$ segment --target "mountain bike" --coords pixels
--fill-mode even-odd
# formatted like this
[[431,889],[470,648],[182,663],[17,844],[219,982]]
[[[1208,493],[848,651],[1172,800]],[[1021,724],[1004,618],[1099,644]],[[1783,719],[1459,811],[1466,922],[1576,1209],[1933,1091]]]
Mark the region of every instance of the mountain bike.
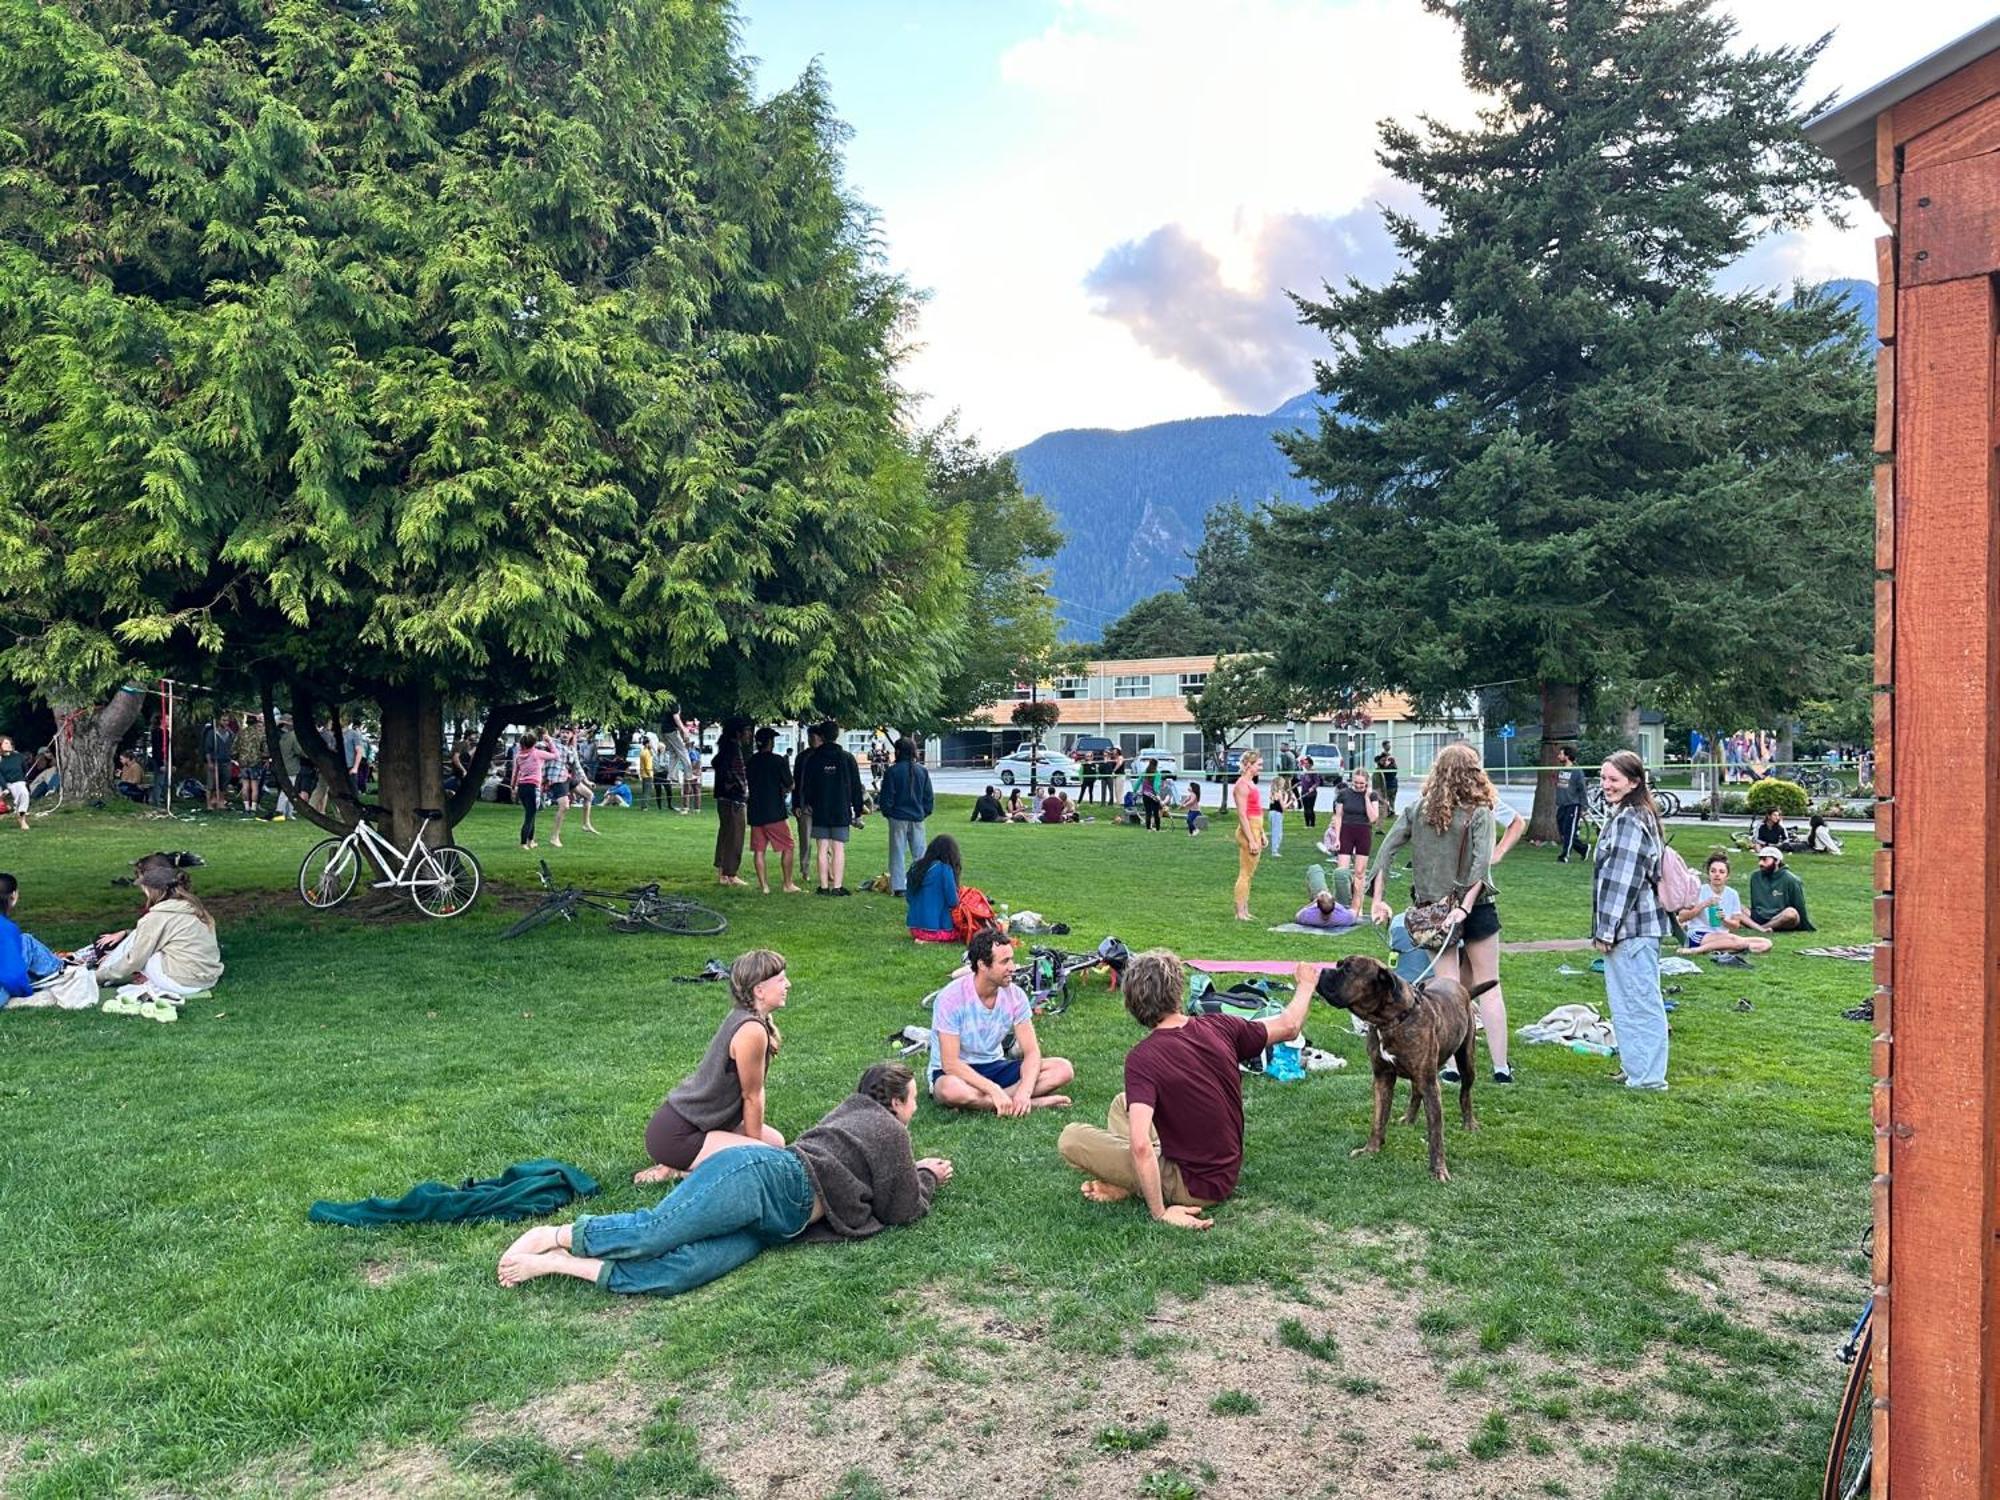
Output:
[[1872,1323],[1873,1301],[1871,1296],[1838,1353],[1840,1360],[1849,1367],[1830,1446],[1822,1486],[1822,1500],[1863,1500],[1871,1491],[1872,1475],[1873,1394],[1872,1379]]
[[557,886],[546,861],[538,861],[538,878],[546,893],[540,903],[512,924],[500,935],[507,940],[558,919],[570,923],[584,908],[604,912],[611,918],[607,926],[618,932],[655,932],[689,936],[721,934],[729,926],[725,915],[689,898],[662,894],[657,882],[613,892],[570,886]]
[[1024,987],[1030,1000],[1032,1014],[1039,1016],[1060,1016],[1071,1004],[1070,981],[1075,975],[1100,966],[1108,967],[1121,977],[1129,957],[1129,949],[1115,937],[1107,937],[1094,952],[1086,955],[1074,955],[1052,948],[1037,947],[1029,950]]
[[1795,768],[1794,780],[1811,796],[1819,798],[1840,798],[1848,795],[1848,786],[1833,768],[1823,764],[1807,764]]
[[[1874,1299],[1871,1294],[1837,1355],[1848,1370],[1823,1476],[1822,1500],[1862,1500],[1871,1493],[1873,1420],[1872,1347],[1872,1319]],[[1862,1255],[1870,1254],[1873,1235],[1872,1225],[1862,1236]]]
[[325,839],[314,845],[303,858],[298,879],[299,894],[307,906],[326,911],[346,900],[359,882],[364,857],[390,875],[370,882],[372,889],[405,889],[418,909],[435,918],[448,918],[464,913],[476,899],[481,886],[481,869],[473,854],[450,842],[433,848],[423,842],[428,823],[446,816],[440,809],[415,809],[420,821],[408,849],[399,849],[371,826],[373,821],[391,816],[386,808],[366,804],[360,808],[360,818],[344,837]]

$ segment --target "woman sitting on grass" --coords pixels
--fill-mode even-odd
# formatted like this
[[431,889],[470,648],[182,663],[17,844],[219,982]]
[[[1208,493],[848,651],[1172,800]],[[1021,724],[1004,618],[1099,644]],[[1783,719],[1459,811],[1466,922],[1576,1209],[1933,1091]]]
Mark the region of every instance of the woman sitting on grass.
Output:
[[944,834],[932,838],[920,860],[909,870],[906,887],[907,923],[912,938],[919,943],[955,943],[960,941],[955,914],[961,898],[962,854],[954,838]]
[[1705,865],[1706,885],[1698,901],[1676,913],[1686,935],[1685,956],[1719,952],[1766,953],[1773,947],[1771,939],[1745,932],[1744,906],[1738,893],[1729,886],[1730,862],[1725,853],[1711,853]]
[[208,994],[224,972],[213,918],[192,891],[187,873],[164,854],[145,856],[136,866],[136,882],[146,902],[143,912],[133,929],[101,935],[96,942],[101,956],[95,970],[99,986],[119,985],[116,995],[101,1006],[106,1014],[143,1015],[162,1022],[176,1020],[183,1001]]
[[782,1148],[786,1139],[765,1122],[765,1085],[769,1064],[783,1040],[772,1016],[786,1004],[790,983],[783,956],[771,950],[753,950],[740,956],[731,967],[729,978],[731,1004],[695,1072],[670,1091],[645,1128],[646,1150],[654,1165],[635,1174],[634,1183],[655,1183],[686,1174],[717,1150],[748,1140]]
[[952,1163],[939,1157],[913,1161],[908,1126],[916,1111],[915,1074],[901,1063],[876,1063],[863,1072],[854,1092],[786,1150],[742,1138],[714,1151],[657,1207],[630,1213],[581,1217],[569,1226],[537,1226],[516,1239],[498,1262],[499,1284],[509,1287],[550,1274],[569,1275],[615,1293],[675,1295],[695,1289],[750,1261],[767,1248],[800,1238],[862,1240],[887,1227],[913,1223],[926,1215],[937,1186],[952,1177]]

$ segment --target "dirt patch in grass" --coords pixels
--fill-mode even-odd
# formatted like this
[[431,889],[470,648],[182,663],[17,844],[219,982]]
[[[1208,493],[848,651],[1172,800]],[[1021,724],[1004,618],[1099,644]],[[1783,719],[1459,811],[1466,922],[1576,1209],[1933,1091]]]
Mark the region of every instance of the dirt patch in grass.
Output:
[[484,1411],[475,1415],[465,1428],[467,1436],[480,1441],[528,1435],[539,1439],[559,1454],[572,1458],[593,1446],[620,1460],[639,1450],[645,1430],[653,1420],[658,1404],[623,1370],[596,1381],[565,1387],[506,1412]]
[[[890,1497],[996,1490],[1051,1496],[1197,1493],[1230,1497],[1361,1496],[1428,1497],[1599,1496],[1613,1477],[1609,1467],[1584,1458],[1583,1446],[1614,1447],[1631,1437],[1615,1418],[1576,1411],[1554,1420],[1524,1409],[1502,1388],[1453,1389],[1451,1364],[1418,1329],[1419,1295],[1370,1276],[1349,1276],[1302,1301],[1255,1288],[1216,1288],[1195,1302],[1163,1304],[1134,1337],[1133,1351],[1110,1361],[1073,1362],[980,1309],[947,1311],[944,1349],[930,1348],[866,1384],[840,1372],[752,1399],[711,1393],[684,1396],[680,1415],[697,1431],[706,1463],[743,1496],[818,1500],[859,1472]],[[1194,1488],[1177,1492],[1175,1474]]]
[[358,1456],[353,1464],[331,1474],[315,1474],[302,1459],[281,1460],[241,1478],[227,1492],[243,1500],[263,1500],[267,1497],[309,1497],[313,1500],[463,1500],[506,1493],[507,1484],[489,1476],[458,1470],[441,1450],[424,1444],[412,1444],[393,1448],[371,1447]]
[[1669,1282],[1678,1290],[1701,1301],[1706,1306],[1772,1337],[1795,1342],[1820,1335],[1850,1315],[1865,1291],[1854,1279],[1827,1268],[1777,1260],[1759,1260],[1742,1253],[1721,1255],[1706,1253],[1696,1268],[1669,1272]]

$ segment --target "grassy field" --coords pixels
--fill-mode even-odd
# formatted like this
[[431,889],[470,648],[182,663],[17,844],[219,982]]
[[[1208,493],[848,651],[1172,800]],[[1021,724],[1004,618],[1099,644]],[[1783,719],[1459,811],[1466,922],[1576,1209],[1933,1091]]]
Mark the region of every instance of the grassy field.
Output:
[[[1005,1409],[1045,1386],[1083,1415],[1037,1426],[1017,1494],[1464,1494],[1810,1496],[1839,1381],[1831,1352],[1864,1291],[1855,1244],[1868,1210],[1867,1029],[1838,1016],[1868,993],[1867,966],[1777,953],[1749,972],[1714,970],[1679,982],[1670,1094],[1633,1098],[1607,1081],[1608,1060],[1517,1045],[1518,1085],[1478,1090],[1483,1130],[1449,1137],[1451,1184],[1426,1176],[1419,1132],[1398,1131],[1378,1159],[1349,1161],[1367,1123],[1366,1064],[1342,1017],[1316,1012],[1308,1032],[1357,1064],[1292,1086],[1248,1081],[1249,1161],[1237,1197],[1200,1236],[1085,1203],[1053,1151],[1060,1115],[1005,1121],[917,1116],[917,1152],[953,1157],[959,1171],[923,1224],[856,1247],[784,1250],[685,1300],[630,1304],[561,1278],[503,1292],[491,1274],[508,1226],[352,1231],[309,1226],[307,1204],[489,1174],[523,1157],[560,1156],[602,1179],[601,1212],[652,1201],[630,1183],[647,1114],[700,1053],[724,1002],[715,989],[667,981],[753,945],[780,948],[796,976],[772,1089],[772,1122],[793,1135],[838,1099],[949,964],[905,940],[899,901],[717,894],[732,930],[717,940],[615,935],[590,922],[498,941],[533,877],[508,811],[482,807],[459,833],[486,863],[490,892],[457,922],[305,911],[292,886],[309,825],[76,813],[0,834],[0,865],[23,880],[22,922],[59,947],[127,921],[133,897],[110,880],[152,847],[199,850],[198,889],[221,913],[228,978],[178,1025],[36,1009],[0,1017],[0,1489],[35,1496],[381,1493],[924,1495],[1009,1432]],[[1231,842],[1115,828],[966,827],[964,802],[948,798],[931,826],[959,834],[973,884],[1071,923],[1077,949],[1107,934],[1205,957],[1331,958],[1378,941],[1277,935],[1230,920]],[[705,895],[711,820],[612,811],[549,857],[561,874],[608,885],[646,877]],[[756,1450],[800,1411],[802,1452],[891,1391],[927,1409],[836,1478],[749,1485]],[[1093,988],[1044,1030],[1044,1048],[1076,1060],[1080,1113],[1100,1117],[1136,1033],[1113,994]],[[1588,876],[1525,847],[1497,872],[1508,940],[1584,935]],[[1820,935],[1788,943],[1865,941],[1870,841],[1853,837],[1842,860],[1802,862]],[[1601,980],[1556,973],[1588,954],[1519,954],[1502,965],[1513,1026],[1570,1000],[1602,1004]],[[1290,1484],[1273,1489],[1233,1439],[1285,1390],[1313,1411]],[[1307,841],[1295,823],[1286,859],[1264,862],[1252,906],[1275,923],[1301,903]],[[615,1377],[626,1396],[552,1434],[526,1415]],[[1159,1388],[1157,1426],[1097,1425],[1116,1382]],[[1210,1357],[1233,1359],[1231,1385],[1205,1405],[1168,1399]],[[1409,1361],[1371,1373],[1361,1343],[1409,1338]],[[881,823],[853,846],[858,877],[885,864]]]

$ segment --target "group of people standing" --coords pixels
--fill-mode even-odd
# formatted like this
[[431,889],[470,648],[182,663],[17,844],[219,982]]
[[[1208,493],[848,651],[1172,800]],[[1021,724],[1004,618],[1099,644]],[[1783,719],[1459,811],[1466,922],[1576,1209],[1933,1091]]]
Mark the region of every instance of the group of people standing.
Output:
[[539,727],[521,735],[507,768],[505,786],[523,811],[520,845],[523,850],[537,849],[537,813],[549,805],[556,809],[550,847],[561,849],[564,821],[573,806],[582,808],[582,828],[593,836],[599,833],[591,815],[596,802],[593,769],[585,760],[585,748],[595,749],[587,736],[580,745],[578,728],[571,726],[554,733]]

